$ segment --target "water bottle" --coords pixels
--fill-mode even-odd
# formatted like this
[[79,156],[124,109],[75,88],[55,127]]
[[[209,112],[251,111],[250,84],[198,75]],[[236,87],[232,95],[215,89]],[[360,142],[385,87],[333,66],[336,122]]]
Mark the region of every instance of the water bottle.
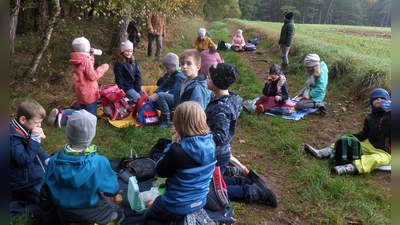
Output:
[[122,169],[120,170],[119,171],[119,176],[123,181],[127,183],[129,182],[129,178],[134,175],[127,169]]
[[382,102],[381,100],[381,105],[384,110],[386,111],[390,111],[391,107],[391,102],[387,100],[383,100]]

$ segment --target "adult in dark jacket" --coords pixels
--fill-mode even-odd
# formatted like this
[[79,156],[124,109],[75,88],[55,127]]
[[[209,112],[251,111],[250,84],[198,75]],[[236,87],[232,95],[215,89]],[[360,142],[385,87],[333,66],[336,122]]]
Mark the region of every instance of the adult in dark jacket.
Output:
[[41,133],[43,133],[41,126],[41,123],[46,114],[45,110],[38,102],[29,99],[21,103],[18,109],[16,118],[13,119],[10,123],[10,186],[11,196],[13,200],[22,200],[38,204],[39,200],[41,183],[42,178],[46,170],[50,155],[41,149]]
[[135,102],[140,97],[141,93],[142,79],[140,70],[136,59],[133,54],[133,43],[128,40],[125,41],[120,44],[120,54],[118,54],[117,59],[114,65],[114,70],[115,82],[118,86],[121,89],[125,92],[126,96]]
[[[361,156],[361,160],[354,160],[351,164],[336,166],[331,169],[331,173],[336,175],[351,174],[368,173],[381,166],[386,166],[391,164],[391,109],[383,109],[382,104],[385,100],[390,102],[390,97],[387,91],[381,88],[377,88],[372,91],[370,97],[371,113],[366,116],[364,120],[364,126],[361,131],[353,135],[360,141],[361,149],[365,154]],[[306,144],[305,146],[305,150],[318,158],[326,158],[333,154],[333,149],[334,145],[318,150],[311,147],[310,145]]]
[[278,42],[278,46],[281,50],[282,56],[282,72],[285,74],[289,72],[289,62],[288,55],[291,45],[292,45],[295,33],[295,27],[292,18],[294,14],[291,10],[287,10],[284,14],[283,19],[284,17],[284,24],[281,29],[281,31],[280,38]]
[[141,19],[142,18],[138,17],[133,19],[129,22],[127,29],[128,36],[129,42],[130,40],[133,44],[133,47],[136,48],[136,46],[140,43],[141,39],[141,35],[140,31],[138,27],[138,24],[140,24]]

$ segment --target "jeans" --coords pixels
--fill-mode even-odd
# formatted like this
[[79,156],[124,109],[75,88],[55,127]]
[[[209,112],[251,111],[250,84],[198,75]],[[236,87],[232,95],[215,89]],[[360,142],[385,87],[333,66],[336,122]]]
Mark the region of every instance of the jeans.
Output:
[[161,200],[161,196],[158,196],[154,201],[150,207],[146,210],[143,217],[144,219],[145,224],[150,225],[183,225],[184,223],[184,215],[178,215],[170,212],[166,209],[164,207],[162,204]]
[[148,34],[148,57],[151,57],[152,55],[154,39],[156,39],[156,55],[155,53],[156,60],[160,61],[161,57],[162,43],[162,36],[160,35]]
[[96,116],[97,116],[97,102],[97,101],[90,104],[85,105],[80,103],[79,104],[79,109],[84,109],[90,113]]
[[130,89],[130,90],[125,91],[126,97],[127,97],[132,100],[136,101],[140,98],[141,94],[141,93],[136,92],[134,89]]
[[283,44],[281,44],[280,47],[281,47],[282,59],[282,63],[285,64],[289,64],[289,61],[288,56],[289,50],[286,50],[286,48],[287,46]]
[[164,92],[161,92],[157,93],[157,100],[158,108],[160,109],[161,113],[161,115],[165,115],[169,114],[172,109],[174,105],[174,98],[173,94]]
[[242,201],[249,197],[249,184],[245,184],[244,182],[244,178],[242,177],[224,177],[224,180],[227,186],[228,196],[229,200],[234,201]]

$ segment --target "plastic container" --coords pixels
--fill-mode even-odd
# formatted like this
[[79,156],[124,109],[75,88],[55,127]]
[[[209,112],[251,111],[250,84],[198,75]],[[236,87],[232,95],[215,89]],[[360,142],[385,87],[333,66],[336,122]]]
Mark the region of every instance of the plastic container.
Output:
[[128,201],[132,210],[139,213],[143,213],[146,209],[142,203],[141,199],[139,197],[139,190],[138,183],[135,176],[133,176],[129,178],[128,187],[128,191],[127,195]]

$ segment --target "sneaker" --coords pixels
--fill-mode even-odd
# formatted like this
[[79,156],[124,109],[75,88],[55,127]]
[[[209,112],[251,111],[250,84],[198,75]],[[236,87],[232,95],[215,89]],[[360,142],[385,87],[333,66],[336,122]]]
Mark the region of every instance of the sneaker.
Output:
[[336,166],[331,169],[331,174],[334,175],[346,175],[346,174],[350,175],[354,175],[358,173],[358,171],[355,165],[353,164],[346,164],[344,165]]
[[261,115],[264,114],[264,108],[262,104],[261,104],[259,105],[258,105],[256,109],[257,111],[257,115]]
[[53,108],[52,111],[51,111],[47,121],[48,121],[49,124],[54,125],[57,119],[58,113],[59,115],[59,110],[55,108]]
[[238,169],[239,170],[239,174],[243,176],[246,176],[249,172],[248,168],[241,163],[237,158],[231,155],[229,162],[229,164]]
[[173,123],[168,120],[163,120],[162,123],[157,127],[162,128],[169,128],[173,126]]
[[251,114],[252,112],[244,105],[242,105],[243,110],[248,113]]

